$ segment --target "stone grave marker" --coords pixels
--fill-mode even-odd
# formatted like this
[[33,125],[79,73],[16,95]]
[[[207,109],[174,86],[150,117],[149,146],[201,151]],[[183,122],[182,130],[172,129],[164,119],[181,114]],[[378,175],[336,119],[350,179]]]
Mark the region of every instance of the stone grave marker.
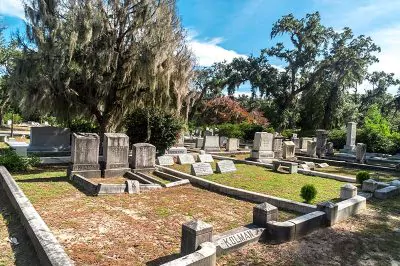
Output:
[[30,127],[30,143],[28,149],[29,152],[69,152],[71,148],[71,131],[67,128],[61,128],[49,126],[43,127]]
[[105,133],[103,143],[103,156],[104,164],[103,177],[110,177],[121,176],[127,172],[130,171],[128,159],[129,151],[129,138],[126,134],[122,133]]
[[356,150],[356,161],[359,163],[363,163],[365,162],[366,154],[366,148],[367,150],[366,144],[361,143],[357,143]]
[[233,161],[231,160],[221,160],[216,163],[216,172],[218,173],[222,173],[235,172],[237,170]]
[[300,138],[300,148],[303,150],[307,150],[307,147],[308,141],[312,141],[312,138],[308,137],[304,137]]
[[317,144],[316,151],[316,155],[321,158],[322,156],[323,158],[326,154],[326,148],[328,133],[326,130],[316,130]]
[[214,160],[211,154],[199,154],[198,157],[198,161],[201,162],[206,163],[210,163],[214,162]]
[[198,137],[196,140],[196,148],[202,148],[202,146],[203,148],[204,138]]
[[255,135],[253,145],[253,149],[251,152],[251,158],[258,160],[275,158],[274,157],[273,146],[273,141],[274,137],[272,133],[262,132],[256,132]]
[[195,163],[191,164],[191,175],[198,176],[203,176],[212,175],[213,173],[213,171],[210,163],[206,163],[198,162],[200,163]]
[[101,177],[101,172],[99,163],[98,159],[99,155],[99,149],[100,139],[98,135],[94,133],[75,133],[72,135],[71,158],[71,163],[68,168],[67,173],[70,177],[75,174],[79,174],[87,178],[97,178]]
[[167,154],[172,155],[186,154],[187,152],[187,148],[183,147],[172,147],[167,150]]
[[283,159],[291,159],[295,158],[295,147],[296,147],[293,141],[284,141],[283,144],[283,155],[282,153]]
[[219,136],[206,136],[204,137],[203,150],[208,151],[218,151],[220,150],[219,141]]
[[225,233],[219,238],[215,242],[217,249],[217,253],[220,254],[228,252],[228,251],[242,246],[247,243],[256,241],[260,238],[262,234],[265,229],[256,227],[252,228],[246,227],[234,229]]
[[357,127],[355,122],[348,122],[347,125],[346,144],[344,147],[344,151],[348,152],[352,152],[355,150],[356,138],[356,133]]
[[230,138],[227,140],[226,149],[228,151],[237,151],[239,147],[239,140],[236,138]]
[[353,197],[357,196],[357,187],[351,184],[346,184],[342,186],[340,190],[340,198],[344,200],[349,199]]
[[228,139],[228,137],[224,136],[219,136],[219,147],[226,147]]
[[282,148],[283,142],[283,136],[279,133],[276,132],[272,135],[274,136],[273,141],[273,145],[272,149],[274,153],[274,158],[281,158],[283,153],[283,146]]
[[147,143],[137,143],[132,145],[132,155],[131,159],[130,164],[133,169],[150,169],[155,167],[155,163],[156,149],[154,145]]
[[332,142],[328,142],[327,144],[327,148],[326,151],[327,155],[332,156],[334,155],[334,146]]
[[308,141],[307,146],[307,155],[310,157],[316,157],[316,152],[317,142],[315,141]]
[[166,155],[161,156],[157,157],[157,161],[158,165],[163,166],[170,166],[174,165],[174,160],[172,156]]
[[180,165],[187,164],[194,164],[195,162],[194,158],[192,154],[182,154],[178,155],[178,164],[182,164]]

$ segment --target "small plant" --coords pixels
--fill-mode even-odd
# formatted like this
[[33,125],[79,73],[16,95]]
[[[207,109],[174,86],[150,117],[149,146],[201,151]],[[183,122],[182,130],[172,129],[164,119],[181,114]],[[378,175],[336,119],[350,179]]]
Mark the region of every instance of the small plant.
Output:
[[19,172],[28,170],[31,167],[37,166],[40,162],[40,158],[35,156],[23,157],[19,156],[16,152],[10,149],[6,150],[4,150],[4,151],[0,157],[0,165],[6,167],[8,171],[13,172]]
[[356,175],[356,179],[357,183],[361,184],[366,180],[370,179],[370,173],[365,171],[359,171]]
[[317,190],[314,185],[309,184],[305,184],[301,189],[301,194],[300,194],[303,199],[304,199],[306,203],[310,203],[316,196],[317,194]]

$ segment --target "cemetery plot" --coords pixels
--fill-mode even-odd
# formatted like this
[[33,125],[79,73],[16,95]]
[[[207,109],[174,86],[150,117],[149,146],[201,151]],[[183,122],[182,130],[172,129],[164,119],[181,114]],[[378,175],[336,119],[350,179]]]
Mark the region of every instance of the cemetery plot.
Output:
[[124,184],[126,180],[130,180],[129,179],[122,177],[115,177],[111,178],[91,178],[90,181],[94,183],[114,184]]
[[[97,197],[88,197],[73,186],[65,175],[65,169],[53,172],[39,171],[35,174],[28,174],[12,175],[57,238],[64,247],[69,256],[79,265],[108,265],[157,264],[171,260],[179,256],[181,224],[194,219],[200,219],[213,225],[216,233],[226,231],[252,222],[252,211],[254,204],[190,186],[177,187],[130,195],[126,194]],[[294,217],[294,214],[281,211],[279,219],[283,221]]]
[[[237,171],[223,174],[214,173],[214,175],[202,176],[202,178],[222,184],[234,187],[267,194],[292,200],[303,202],[303,200],[300,196],[301,187],[306,184],[312,184],[316,187],[318,194],[312,203],[314,204],[318,202],[335,199],[339,197],[340,192],[340,188],[344,183],[339,181],[318,177],[299,174],[284,174],[278,173],[266,168],[257,166],[241,164],[235,163]],[[170,168],[190,174],[190,165],[175,165]],[[212,169],[216,171],[216,163],[212,163]]]
[[393,180],[399,178],[400,178],[400,171],[399,173],[393,172],[387,173],[389,172],[382,172],[372,171],[354,168],[345,167],[329,166],[330,167],[322,168],[315,168],[315,171],[317,171],[334,174],[339,175],[352,177],[356,177],[357,173],[361,171],[366,171],[370,173],[372,178],[377,179],[384,182]]

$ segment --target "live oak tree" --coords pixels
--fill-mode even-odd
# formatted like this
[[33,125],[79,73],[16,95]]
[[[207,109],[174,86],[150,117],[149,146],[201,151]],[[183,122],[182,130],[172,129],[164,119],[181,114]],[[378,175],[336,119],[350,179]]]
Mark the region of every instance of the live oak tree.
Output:
[[50,112],[67,121],[77,117],[93,118],[98,122],[101,133],[118,129],[121,125],[124,116],[133,108],[141,106],[159,107],[178,116],[185,112],[184,105],[193,73],[194,59],[185,42],[184,32],[176,13],[176,4],[174,0],[127,0],[123,1],[113,0],[25,0],[28,43],[21,38],[20,43],[23,48],[23,54],[13,74],[14,97],[21,99],[21,108],[28,112],[38,110]]

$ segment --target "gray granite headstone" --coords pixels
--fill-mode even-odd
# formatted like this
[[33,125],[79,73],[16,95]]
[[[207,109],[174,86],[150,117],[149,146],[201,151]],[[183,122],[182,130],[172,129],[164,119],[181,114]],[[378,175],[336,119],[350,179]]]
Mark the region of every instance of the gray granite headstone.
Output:
[[204,137],[203,150],[208,151],[218,151],[220,150],[219,141],[219,136],[206,136]]
[[55,152],[70,151],[71,147],[70,142],[71,144],[71,131],[67,128],[61,128],[49,126],[43,127],[30,127],[30,143],[27,151],[38,152]]
[[283,159],[293,159],[295,156],[295,149],[296,147],[293,141],[284,141],[283,144]]
[[132,156],[130,162],[130,164],[131,168],[136,169],[145,169],[150,168],[150,169],[155,167],[156,148],[154,145],[147,143],[137,143],[132,145]]
[[357,131],[356,123],[354,122],[348,122],[347,125],[346,144],[344,147],[344,150],[348,152],[352,152],[355,150],[356,138],[356,129]]
[[126,172],[130,171],[128,159],[129,151],[129,138],[126,134],[122,133],[104,133],[103,148],[104,172],[103,177],[110,177],[121,176]]
[[326,154],[326,148],[328,133],[326,130],[316,130],[317,144],[316,151],[316,155],[319,157],[324,157]]
[[361,143],[357,143],[356,150],[356,161],[360,163],[364,163],[365,162],[366,154],[366,148],[367,150],[366,144]]
[[213,173],[212,167],[211,167],[210,163],[203,163],[199,162],[201,163],[195,163],[191,164],[191,175],[198,176],[203,176],[212,175]]
[[194,158],[192,154],[181,154],[179,155],[178,156],[178,164],[194,164],[195,162]]
[[199,162],[210,163],[214,162],[214,160],[211,154],[199,154],[198,156]]
[[251,152],[251,158],[252,158],[256,160],[269,159],[274,158],[273,143],[274,137],[272,133],[262,132],[256,132],[255,135],[253,145],[253,149]]
[[236,138],[229,138],[226,145],[226,150],[229,151],[237,151],[239,147],[239,140]]
[[233,161],[231,160],[221,160],[216,163],[216,172],[218,173],[222,173],[235,172],[237,170]]
[[196,140],[196,148],[203,148],[204,138],[198,137]]
[[328,142],[327,145],[327,155],[331,155],[330,156],[334,155],[334,144],[332,142]]
[[67,171],[69,177],[75,174],[79,174],[87,178],[97,177],[101,177],[100,165],[98,160],[99,154],[99,149],[100,139],[98,135],[94,133],[75,133],[72,135],[71,158],[71,163]]
[[316,153],[317,143],[316,141],[308,141],[307,146],[307,155],[310,157],[316,157]]
[[300,148],[304,150],[307,150],[307,147],[308,141],[312,141],[312,138],[308,137],[302,137],[304,138],[300,138]]
[[174,160],[172,156],[166,155],[161,156],[157,157],[157,161],[158,165],[165,166],[170,166],[174,165]]

